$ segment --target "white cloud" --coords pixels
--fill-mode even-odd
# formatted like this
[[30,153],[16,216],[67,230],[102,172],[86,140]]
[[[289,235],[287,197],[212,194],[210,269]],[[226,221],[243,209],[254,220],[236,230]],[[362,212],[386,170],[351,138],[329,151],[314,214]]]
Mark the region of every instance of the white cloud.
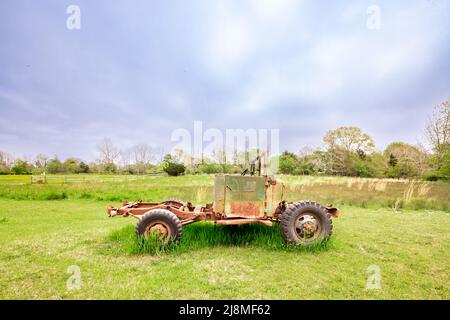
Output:
[[[289,41],[293,34],[292,25],[298,24],[297,19],[299,15],[301,2],[294,0],[252,0],[248,6],[242,6],[232,2],[221,2],[212,10],[209,23],[210,29],[206,46],[206,60],[209,68],[222,77],[229,77],[242,66],[251,59],[260,57],[260,53],[265,50],[272,50],[274,45],[282,46],[284,41]],[[303,34],[297,29],[295,37],[302,38]]]
[[373,73],[378,79],[382,80],[404,72],[418,71],[418,69],[426,68],[430,62],[427,58],[433,55],[428,51],[429,47],[424,44],[428,41],[422,38],[420,41],[413,39],[406,39],[401,42],[397,42],[395,46],[390,47],[386,46],[381,50],[379,55],[373,64]]
[[254,81],[248,84],[243,92],[240,105],[242,106],[241,111],[254,113],[261,112],[275,104],[278,99],[285,99],[295,94],[295,90],[293,91],[292,84],[290,84],[289,79],[278,70],[273,68],[264,68],[259,71]]
[[242,18],[234,16],[225,11],[221,16],[216,18],[209,35],[209,40],[207,43],[207,59],[211,68],[218,73],[224,75],[230,74],[243,63],[250,54],[254,46],[251,27],[248,21]]
[[301,3],[299,0],[251,0],[251,6],[255,14],[259,17],[263,19],[278,20],[285,20],[290,18],[298,10]]
[[357,42],[354,37],[347,37],[333,36],[335,37],[330,37],[317,41],[310,51],[310,60],[314,63],[314,67],[326,72],[335,71],[341,68],[347,62],[355,62],[353,59],[357,46]]
[[[382,27],[379,33],[366,29],[366,5],[353,1],[347,4],[328,2],[325,7],[313,1],[251,0],[247,1],[229,0],[170,4],[163,2],[145,3],[146,8],[116,4],[92,21],[89,31],[69,35],[66,31],[53,33],[54,25],[35,23],[41,21],[54,21],[52,6],[40,5],[32,10],[10,10],[16,21],[28,21],[13,33],[0,31],[6,50],[0,63],[3,74],[0,92],[0,133],[4,136],[13,133],[23,141],[33,137],[36,142],[47,141],[35,151],[48,153],[81,150],[90,143],[95,150],[95,142],[86,142],[93,137],[109,135],[120,144],[149,141],[165,145],[173,128],[190,128],[192,119],[200,114],[205,121],[216,123],[218,127],[234,127],[237,122],[272,123],[278,115],[292,137],[284,138],[296,148],[305,132],[300,131],[298,123],[307,123],[309,127],[324,128],[351,123],[389,137],[390,127],[408,134],[420,126],[427,109],[448,92],[448,25],[448,3],[430,6],[426,0],[420,4],[398,4],[387,2],[382,5]],[[395,118],[372,120],[389,113],[379,111],[390,107],[393,114],[402,115],[409,104],[417,117],[408,119],[409,126],[398,129]],[[51,135],[33,130],[33,123],[44,123],[59,133]],[[104,34],[104,25],[116,20],[122,23],[110,25],[112,38]],[[88,12],[98,12],[98,5],[86,4]],[[8,145],[11,151],[20,149],[17,141]],[[63,62],[55,63],[55,56],[66,56]],[[308,136],[312,138],[322,136],[314,132]],[[207,109],[207,105],[219,107]],[[24,63],[32,64],[25,69]],[[37,41],[27,41],[31,37]]]
[[184,95],[180,94],[174,94],[169,97],[169,106],[173,111],[180,112],[186,112],[190,110],[190,105],[188,100]]

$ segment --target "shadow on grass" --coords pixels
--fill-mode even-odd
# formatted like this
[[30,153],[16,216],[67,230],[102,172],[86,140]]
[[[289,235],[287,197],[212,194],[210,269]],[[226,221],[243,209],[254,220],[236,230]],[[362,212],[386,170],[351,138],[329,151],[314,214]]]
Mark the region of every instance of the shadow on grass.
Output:
[[114,255],[131,254],[146,254],[157,255],[171,253],[181,253],[205,248],[220,247],[250,247],[289,252],[319,252],[328,250],[336,247],[336,243],[333,238],[328,241],[307,246],[295,245],[291,245],[284,243],[278,225],[274,225],[274,227],[252,224],[236,226],[223,226],[205,222],[186,225],[183,229],[183,234],[180,242],[173,244],[162,245],[157,239],[151,238],[144,238],[136,236],[134,232],[134,225],[128,225],[111,233],[106,240],[107,242],[107,248],[105,253]]

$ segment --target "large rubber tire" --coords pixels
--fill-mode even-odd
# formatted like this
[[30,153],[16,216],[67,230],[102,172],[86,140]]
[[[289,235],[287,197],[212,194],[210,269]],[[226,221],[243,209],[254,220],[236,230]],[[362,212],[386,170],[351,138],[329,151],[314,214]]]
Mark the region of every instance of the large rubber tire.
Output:
[[[288,207],[283,213],[280,220],[280,224],[283,238],[287,243],[294,244],[310,245],[328,240],[332,234],[333,227],[331,217],[330,215],[324,207],[317,203],[312,201],[299,201],[288,206]],[[301,237],[300,236],[297,231],[297,222],[299,218],[306,214],[314,217],[320,225],[320,231],[315,238],[310,241]]]
[[167,240],[170,242],[174,242],[179,241],[182,235],[182,224],[179,218],[173,213],[167,210],[161,209],[154,209],[144,214],[138,223],[136,224],[135,231],[138,236],[146,237],[149,231],[149,227],[156,225],[163,225],[166,230],[167,228]]

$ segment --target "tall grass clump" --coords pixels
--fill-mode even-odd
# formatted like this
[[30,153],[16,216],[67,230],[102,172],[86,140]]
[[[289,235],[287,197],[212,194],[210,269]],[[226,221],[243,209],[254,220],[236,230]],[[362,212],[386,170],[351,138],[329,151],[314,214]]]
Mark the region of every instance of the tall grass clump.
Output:
[[42,196],[42,200],[61,200],[68,199],[68,195],[67,192],[58,192],[52,191],[47,193]]
[[261,248],[271,250],[279,250],[305,252],[316,252],[331,249],[335,244],[333,239],[321,243],[317,243],[309,246],[293,245],[287,244],[283,241],[278,224],[271,227],[253,224],[234,226],[227,226],[217,225],[207,222],[201,222],[190,225],[184,227],[181,241],[177,243],[173,243],[165,244],[155,237],[150,237],[146,238],[140,237],[135,234],[133,225],[129,225],[113,232],[107,237],[108,252],[114,254],[142,254],[159,255],[169,253],[180,253],[207,248],[218,247],[250,247]]

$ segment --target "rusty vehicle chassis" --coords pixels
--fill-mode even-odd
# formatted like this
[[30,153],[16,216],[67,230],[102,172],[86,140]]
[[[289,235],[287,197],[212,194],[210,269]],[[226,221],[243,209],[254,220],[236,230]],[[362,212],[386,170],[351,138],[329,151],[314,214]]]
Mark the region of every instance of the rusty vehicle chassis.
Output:
[[158,209],[162,209],[170,211],[178,217],[183,225],[185,225],[201,221],[209,221],[223,225],[233,225],[259,223],[269,226],[278,221],[277,216],[271,217],[266,216],[258,218],[239,217],[237,218],[227,218],[222,214],[214,212],[212,203],[205,206],[194,206],[189,202],[180,206],[179,204],[171,201],[156,203],[139,201],[135,202],[129,202],[125,201],[122,207],[116,208],[108,205],[107,213],[110,218],[119,215],[126,217],[131,216],[139,220],[143,215],[152,210]]
[[160,202],[131,202],[125,201],[119,209],[108,205],[107,210],[108,216],[113,217],[119,215],[125,217],[131,216],[139,220],[135,228],[137,235],[145,237],[153,233],[162,237],[168,241],[178,241],[182,234],[182,226],[201,221],[210,221],[216,224],[224,225],[261,224],[271,226],[275,223],[279,223],[285,242],[290,243],[310,245],[317,239],[327,240],[332,234],[332,223],[331,218],[339,216],[339,211],[331,205],[323,206],[313,201],[303,200],[292,203],[285,200],[285,186],[282,182],[278,182],[269,176],[248,176],[224,174],[214,176],[214,185],[213,202],[205,205],[194,205],[190,202],[186,202],[175,199],[170,199]]
[[[205,206],[193,206],[189,201],[185,204],[181,205],[173,201],[167,201],[158,203],[138,201],[136,202],[129,202],[125,201],[122,207],[116,208],[108,205],[107,213],[110,218],[119,215],[126,217],[131,216],[137,219],[141,219],[142,216],[152,210],[158,209],[162,209],[170,211],[178,217],[183,225],[187,225],[195,222],[204,221],[210,221],[222,225],[234,225],[258,223],[268,226],[272,226],[274,222],[279,222],[279,217],[289,203],[282,201],[279,205],[273,217],[266,216],[258,218],[249,218],[244,216],[235,218],[227,218],[222,214],[214,212],[212,203]],[[339,213],[338,209],[327,205],[326,209],[330,215],[337,217]]]

